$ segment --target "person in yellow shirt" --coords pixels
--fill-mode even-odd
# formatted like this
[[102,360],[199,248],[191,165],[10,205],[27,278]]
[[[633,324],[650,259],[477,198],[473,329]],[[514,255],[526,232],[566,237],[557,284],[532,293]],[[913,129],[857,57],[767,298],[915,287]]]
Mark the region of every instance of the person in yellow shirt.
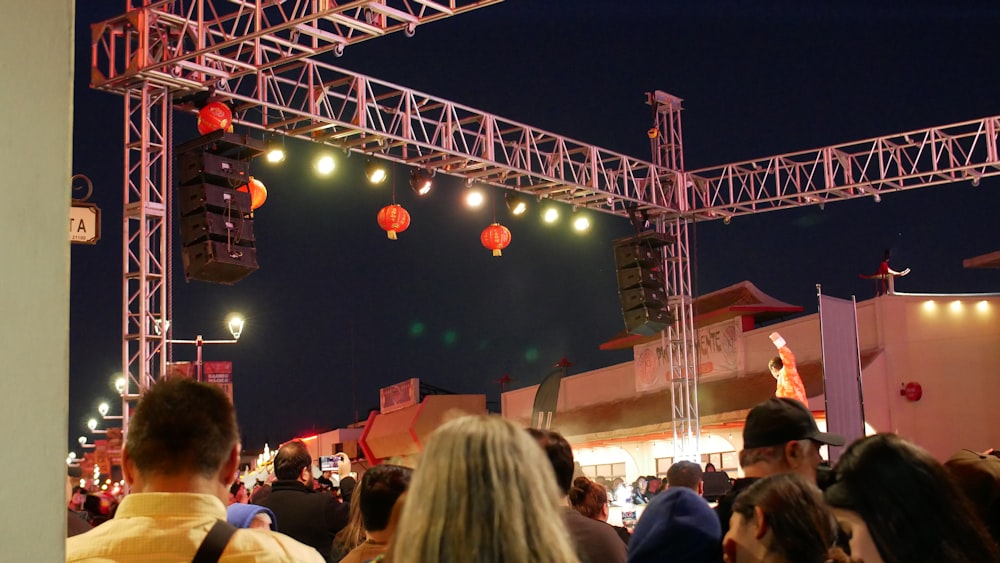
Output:
[[[239,433],[234,409],[227,396],[216,386],[179,377],[159,381],[145,393],[131,418],[122,457],[122,471],[131,491],[122,501],[114,517],[89,531],[66,539],[66,562],[188,562],[192,561],[300,563],[322,563],[326,560],[316,550],[280,533],[255,529],[237,529],[226,523],[229,486],[237,472],[240,456]],[[207,550],[215,553],[206,558]]]
[[769,335],[772,342],[778,350],[779,356],[772,358],[769,363],[769,368],[772,375],[776,380],[776,389],[775,396],[796,399],[808,407],[808,401],[802,380],[797,371],[795,357],[782,336],[778,332],[774,332]]

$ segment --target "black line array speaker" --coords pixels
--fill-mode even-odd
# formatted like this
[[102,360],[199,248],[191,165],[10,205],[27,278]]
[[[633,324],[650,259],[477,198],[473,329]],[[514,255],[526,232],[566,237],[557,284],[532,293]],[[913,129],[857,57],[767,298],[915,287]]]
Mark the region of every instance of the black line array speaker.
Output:
[[264,143],[244,135],[216,131],[178,146],[176,150],[178,159],[177,174],[180,183],[177,193],[182,259],[186,279],[231,285],[241,280],[259,268],[257,261],[250,194],[235,189],[249,182],[249,160],[264,152]]
[[648,336],[657,334],[674,322],[674,317],[670,310],[666,293],[666,281],[664,275],[664,264],[663,247],[671,243],[673,238],[668,235],[653,231],[649,231],[614,241],[614,251],[620,301],[627,332],[632,334]]

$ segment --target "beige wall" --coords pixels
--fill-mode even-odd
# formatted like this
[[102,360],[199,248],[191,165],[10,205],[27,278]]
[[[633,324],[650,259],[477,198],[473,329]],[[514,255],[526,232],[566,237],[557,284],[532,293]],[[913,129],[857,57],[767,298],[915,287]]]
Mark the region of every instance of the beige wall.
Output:
[[70,192],[72,127],[74,1],[56,0],[45,2],[6,2],[0,24],[0,163],[0,316],[0,359],[0,426],[5,432],[3,448],[7,453],[0,483],[0,496],[10,510],[4,520],[3,561],[64,561],[68,386],[69,262],[68,223]]
[[[980,450],[1000,446],[1000,411],[995,405],[1000,393],[1000,295],[979,295],[971,296],[894,294],[858,303],[859,340],[861,351],[882,350],[863,370],[863,394],[866,422],[877,431],[894,431],[927,449],[942,461],[961,448]],[[801,362],[821,360],[821,344],[818,315],[814,314],[743,333],[744,364],[749,372],[761,372],[776,352],[767,335],[774,331],[780,332]],[[635,394],[633,362],[568,377],[563,380],[557,409],[568,410]],[[501,401],[504,417],[528,418],[537,385],[504,393]],[[628,460],[639,474],[652,474],[654,453],[648,443],[624,438],[613,441],[629,453]],[[907,382],[921,383],[924,397],[913,403],[898,393]],[[724,439],[738,450],[741,445],[740,430],[715,432],[713,440]],[[812,410],[825,409],[823,396],[809,398]],[[635,434],[652,433],[652,428],[635,429]]]

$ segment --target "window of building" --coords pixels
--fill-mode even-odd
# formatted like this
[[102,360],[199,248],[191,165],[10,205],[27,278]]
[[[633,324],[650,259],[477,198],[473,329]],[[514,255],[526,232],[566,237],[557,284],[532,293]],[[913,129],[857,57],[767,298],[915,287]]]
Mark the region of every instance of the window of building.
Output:
[[728,452],[724,452],[708,454],[702,454],[701,459],[703,468],[708,463],[712,463],[718,471],[734,472],[738,471],[738,455],[734,450]]
[[625,462],[619,463],[601,464],[585,466],[581,466],[584,475],[590,479],[595,480],[599,477],[606,479],[610,481],[616,478],[620,478],[625,479]]
[[656,476],[665,479],[668,471],[670,467],[673,463],[673,457],[667,457],[663,458],[656,458]]

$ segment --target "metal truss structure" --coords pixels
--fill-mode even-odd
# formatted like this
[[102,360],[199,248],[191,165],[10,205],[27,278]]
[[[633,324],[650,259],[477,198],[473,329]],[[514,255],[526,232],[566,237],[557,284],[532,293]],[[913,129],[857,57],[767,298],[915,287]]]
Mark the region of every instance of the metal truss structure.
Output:
[[667,331],[675,396],[673,414],[676,438],[696,451],[699,429],[688,223],[863,197],[881,198],[881,193],[998,175],[997,132],[1000,116],[693,171],[684,171],[679,99],[660,92],[649,95],[657,121],[651,134],[652,162],[631,157],[347,70],[328,63],[353,44],[398,31],[410,34],[426,23],[484,7],[499,1],[421,0],[146,0],[128,4],[127,13],[92,26],[92,88],[122,94],[127,101],[123,323],[123,370],[136,390],[126,389],[124,408],[164,371],[166,335],[155,333],[169,306],[168,260],[172,146],[170,129],[172,110],[198,111],[192,100],[199,96],[227,102],[234,110],[234,123],[270,134],[305,139],[530,195],[624,217],[637,210],[646,214],[659,230],[675,237],[666,254],[667,292],[678,323]]

